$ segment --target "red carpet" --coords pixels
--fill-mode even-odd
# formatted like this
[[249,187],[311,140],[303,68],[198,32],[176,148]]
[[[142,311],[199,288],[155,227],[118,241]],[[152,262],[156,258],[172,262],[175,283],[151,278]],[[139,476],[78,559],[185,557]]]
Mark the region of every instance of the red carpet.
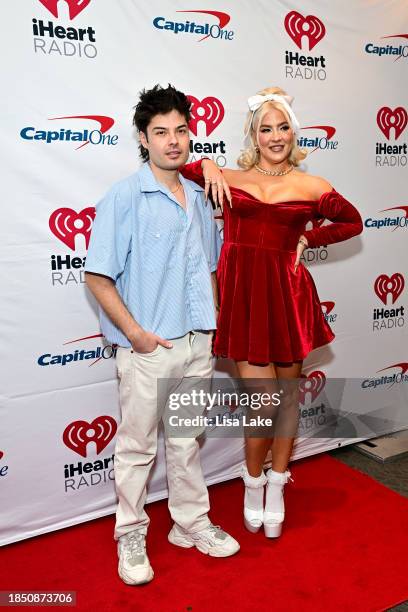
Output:
[[260,533],[253,535],[245,531],[241,519],[242,482],[236,480],[210,487],[213,522],[226,528],[241,542],[241,551],[234,557],[223,559],[210,558],[193,549],[176,548],[167,542],[166,536],[171,525],[165,501],[147,506],[152,521],[147,546],[156,576],[151,584],[139,587],[125,586],[118,577],[116,551],[112,538],[113,516],[5,547],[2,554],[0,590],[77,590],[77,610],[159,612],[257,611],[308,612],[355,610],[362,612],[382,611],[408,599],[408,584],[406,558],[408,547],[408,500],[325,454],[292,463],[291,470],[295,481],[286,487],[287,518],[282,536],[277,540],[268,540]]

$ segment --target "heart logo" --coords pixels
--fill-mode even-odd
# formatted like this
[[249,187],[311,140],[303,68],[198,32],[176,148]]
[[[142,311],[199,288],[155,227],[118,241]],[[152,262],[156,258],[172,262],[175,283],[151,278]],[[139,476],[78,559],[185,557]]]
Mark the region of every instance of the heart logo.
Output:
[[81,456],[87,458],[87,446],[90,441],[96,443],[97,454],[99,455],[112,439],[116,433],[117,427],[116,421],[113,417],[104,415],[96,418],[90,423],[80,420],[70,423],[63,432],[63,441],[66,446]]
[[187,96],[191,103],[191,118],[189,124],[189,128],[195,136],[197,136],[198,124],[199,121],[204,121],[206,128],[206,136],[209,136],[216,128],[220,124],[224,117],[224,107],[220,100],[211,96],[203,98],[200,102],[195,96]]
[[305,17],[296,11],[292,11],[286,15],[284,22],[285,28],[287,32],[299,49],[302,49],[302,37],[306,36],[309,42],[309,51],[311,51],[321,39],[325,36],[326,30],[322,21],[317,17],[313,15],[309,15]]
[[86,249],[88,249],[93,221],[96,215],[96,211],[94,207],[88,207],[78,213],[72,209],[68,208],[61,208],[54,211],[49,218],[49,225],[50,229],[55,236],[69,248],[74,251],[75,249],[75,240],[77,235],[81,234],[85,237]]
[[374,284],[374,288],[375,292],[382,302],[387,306],[387,297],[389,293],[392,297],[392,304],[394,304],[402,292],[404,288],[405,284],[404,278],[401,273],[396,273],[389,277],[384,274],[380,275],[376,280]]
[[407,126],[408,120],[408,114],[404,107],[396,107],[393,112],[390,107],[381,107],[377,114],[377,123],[379,127],[388,140],[390,139],[390,132],[391,128],[395,128],[395,140],[397,140]]
[[309,393],[311,397],[311,402],[313,402],[318,396],[325,386],[326,382],[326,378],[325,374],[321,371],[312,371],[308,376],[302,375],[299,384],[299,400],[302,405],[305,405],[306,401],[306,395]]
[[[70,20],[72,20],[88,6],[91,0],[64,0],[68,3],[69,15]],[[58,4],[59,0],[39,0],[44,7],[51,12],[54,17],[58,19]]]

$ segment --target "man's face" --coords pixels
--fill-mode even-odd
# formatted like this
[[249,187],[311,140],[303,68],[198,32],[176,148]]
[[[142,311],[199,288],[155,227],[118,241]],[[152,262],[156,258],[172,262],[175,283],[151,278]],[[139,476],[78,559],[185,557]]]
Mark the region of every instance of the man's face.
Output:
[[153,117],[147,127],[147,136],[142,132],[139,133],[141,144],[148,150],[151,163],[163,170],[174,170],[186,163],[189,153],[189,145],[190,139],[188,126],[185,117],[175,110],[165,114],[158,114]]

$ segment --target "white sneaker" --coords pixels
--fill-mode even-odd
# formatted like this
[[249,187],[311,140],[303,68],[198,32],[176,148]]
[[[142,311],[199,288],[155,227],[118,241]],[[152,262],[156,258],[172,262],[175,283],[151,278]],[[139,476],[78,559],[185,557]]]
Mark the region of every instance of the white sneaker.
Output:
[[118,551],[119,559],[118,572],[120,577],[126,584],[133,585],[143,584],[149,582],[153,579],[154,573],[149,561],[146,551],[145,534],[136,530],[128,533],[120,537],[118,541]]
[[169,542],[175,545],[186,548],[190,548],[194,546],[203,553],[215,557],[227,557],[232,555],[239,551],[240,547],[239,543],[231,536],[224,531],[220,527],[211,524],[207,527],[199,532],[191,533],[184,531],[178,525],[174,524],[168,536]]

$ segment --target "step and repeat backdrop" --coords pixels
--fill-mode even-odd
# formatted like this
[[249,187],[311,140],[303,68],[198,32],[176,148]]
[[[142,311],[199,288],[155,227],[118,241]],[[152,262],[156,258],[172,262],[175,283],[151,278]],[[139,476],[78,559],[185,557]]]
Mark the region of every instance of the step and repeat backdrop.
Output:
[[[312,352],[304,364],[300,429],[294,459],[354,441],[407,428],[408,347],[407,342],[408,293],[407,276],[408,11],[405,0],[305,1],[225,0],[221,3],[158,0],[142,3],[131,0],[25,0],[3,7],[4,25],[0,43],[4,61],[1,104],[2,137],[1,278],[1,322],[0,543],[4,544],[115,512],[113,475],[114,445],[119,413],[114,349],[100,335],[96,305],[85,287],[83,270],[97,202],[114,182],[134,172],[140,166],[136,136],[130,119],[141,88],[172,83],[192,98],[194,119],[191,123],[191,160],[209,155],[222,167],[234,167],[242,145],[247,97],[268,86],[280,86],[295,98],[293,107],[302,125],[299,142],[308,152],[304,170],[323,176],[361,211],[365,232],[349,242],[307,250],[304,260],[316,282],[324,313],[337,337],[331,345]],[[242,438],[209,437],[202,446],[203,467],[209,484],[236,476],[243,458]],[[149,501],[167,496],[162,444],[149,486]],[[232,364],[220,359],[215,366],[217,378],[233,375]],[[339,379],[332,399],[328,391],[332,378]]]

